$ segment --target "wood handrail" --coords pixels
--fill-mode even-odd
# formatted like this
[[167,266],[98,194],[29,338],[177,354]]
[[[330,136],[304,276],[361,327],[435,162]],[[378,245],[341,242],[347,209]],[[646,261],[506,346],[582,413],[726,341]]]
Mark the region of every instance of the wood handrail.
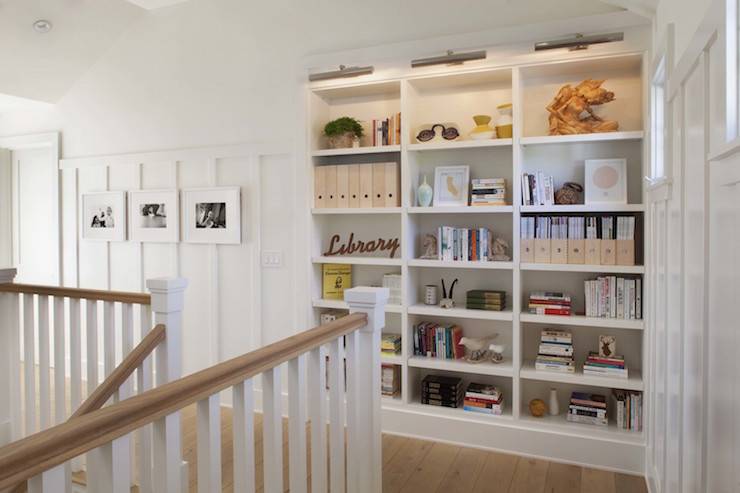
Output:
[[147,305],[151,305],[151,295],[146,293],[125,292],[61,287],[15,283],[0,283],[0,292],[29,294],[48,295],[52,296],[116,302]]
[[365,326],[368,319],[366,313],[354,313],[325,325],[298,334],[138,395],[73,419],[0,448],[0,491],[32,477],[148,424],[238,383],[262,373],[311,350]]

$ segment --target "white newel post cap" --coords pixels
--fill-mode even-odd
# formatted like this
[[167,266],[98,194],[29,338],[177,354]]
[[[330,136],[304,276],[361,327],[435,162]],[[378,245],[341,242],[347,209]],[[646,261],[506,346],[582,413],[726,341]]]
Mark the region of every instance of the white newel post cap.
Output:
[[361,312],[368,313],[369,316],[367,329],[372,330],[378,330],[383,328],[385,323],[385,307],[389,298],[389,289],[377,287],[355,287],[344,291],[344,300],[349,305],[350,313]]
[[17,273],[17,268],[0,268],[0,283],[9,283],[13,282],[15,277]]
[[154,278],[146,281],[146,285],[152,296],[152,310],[155,312],[165,313],[182,311],[184,306],[184,291],[188,285],[188,280],[184,278]]

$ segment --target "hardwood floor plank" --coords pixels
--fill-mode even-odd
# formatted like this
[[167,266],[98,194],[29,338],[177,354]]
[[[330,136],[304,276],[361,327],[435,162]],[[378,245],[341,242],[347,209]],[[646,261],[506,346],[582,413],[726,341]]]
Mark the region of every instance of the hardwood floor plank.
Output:
[[595,492],[604,493],[617,493],[615,482],[615,474],[612,472],[587,468],[583,468],[581,475],[581,493],[591,493]]
[[476,479],[475,484],[471,491],[473,493],[507,493],[511,485],[519,458],[514,455],[506,454],[495,452],[488,452],[482,469]]
[[408,438],[394,435],[383,435],[382,442],[382,460],[384,466],[390,462],[396,454],[408,440]]
[[436,488],[452,465],[460,451],[461,447],[453,445],[441,443],[435,443],[431,448],[422,461],[419,462],[413,473],[408,479],[401,489],[401,493],[428,493]]
[[639,476],[623,474],[621,473],[615,473],[615,489],[617,493],[646,493],[648,492],[646,483],[644,478]]
[[547,474],[544,493],[572,493],[581,491],[581,468],[578,466],[555,463],[550,463]]
[[395,455],[392,461],[384,467],[382,480],[383,484],[382,493],[395,493],[401,490],[401,489],[416,468],[433,446],[434,442],[412,439],[408,439]]
[[472,490],[479,475],[484,466],[487,456],[487,452],[481,450],[469,448],[462,448],[444,477],[436,491],[439,493],[468,493]]
[[509,492],[512,493],[543,493],[547,476],[547,472],[549,467],[549,462],[543,460],[530,458],[521,457],[518,462]]

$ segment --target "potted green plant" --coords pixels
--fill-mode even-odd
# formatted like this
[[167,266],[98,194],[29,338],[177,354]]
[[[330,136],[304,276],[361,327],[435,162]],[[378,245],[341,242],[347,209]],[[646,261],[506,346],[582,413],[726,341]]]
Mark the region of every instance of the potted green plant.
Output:
[[327,123],[324,128],[324,134],[327,136],[329,148],[335,149],[338,148],[347,148],[352,147],[355,139],[360,139],[363,135],[363,129],[361,123],[356,119],[349,117],[341,117]]

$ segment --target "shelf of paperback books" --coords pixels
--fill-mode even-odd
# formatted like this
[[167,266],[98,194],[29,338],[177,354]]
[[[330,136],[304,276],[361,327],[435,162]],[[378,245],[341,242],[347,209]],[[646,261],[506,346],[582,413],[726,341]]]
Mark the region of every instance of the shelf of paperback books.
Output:
[[408,366],[416,368],[432,369],[474,374],[508,377],[512,377],[513,374],[511,361],[506,359],[500,363],[485,362],[475,363],[471,363],[464,360],[451,360],[419,356],[413,356],[408,359]]
[[409,214],[478,214],[482,213],[489,214],[499,213],[506,214],[513,212],[513,206],[507,205],[503,205],[499,206],[463,206],[431,207],[410,207],[407,209]]
[[368,146],[351,148],[329,149],[323,149],[312,151],[311,155],[314,157],[341,156],[346,156],[385,153],[400,152],[402,147],[399,145],[386,145],[384,146]]
[[644,266],[640,265],[627,266],[619,265],[564,264],[544,263],[520,263],[520,270],[527,271],[543,271],[566,272],[599,273],[644,274],[645,270]]
[[[320,299],[316,299],[312,301],[312,306],[315,308],[322,308],[344,310],[348,310],[349,308],[348,304],[342,300]],[[395,304],[387,304],[385,308],[386,313],[403,313],[403,306]]]
[[533,361],[526,361],[520,370],[519,376],[524,379],[592,386],[606,388],[615,388],[627,390],[643,390],[643,382],[641,372],[630,367],[629,374],[629,378],[588,376],[583,374],[582,364],[577,363],[574,373],[570,373],[542,370],[537,370]]
[[480,148],[490,147],[511,146],[513,142],[511,138],[506,138],[502,139],[472,140],[461,140],[427,143],[416,143],[408,145],[408,150],[413,151],[427,151],[440,150],[457,149]]
[[417,259],[411,259],[406,263],[411,267],[440,268],[469,269],[486,269],[509,270],[513,269],[513,262],[495,261],[447,261],[439,260]]
[[416,304],[408,307],[407,311],[411,315],[419,315],[466,319],[489,320],[512,321],[513,317],[511,310],[497,311],[460,308],[451,308],[447,309],[432,305]]
[[630,320],[599,317],[587,317],[579,315],[564,316],[558,315],[538,315],[524,312],[520,314],[520,322],[538,323],[554,325],[560,325],[583,326],[613,328],[640,330],[644,328],[644,320]]

